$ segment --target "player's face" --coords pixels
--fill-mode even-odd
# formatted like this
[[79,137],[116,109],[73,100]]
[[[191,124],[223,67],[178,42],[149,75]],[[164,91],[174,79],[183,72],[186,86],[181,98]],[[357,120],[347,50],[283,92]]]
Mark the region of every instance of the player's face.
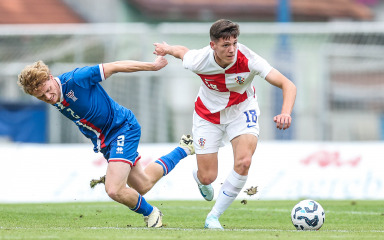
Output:
[[215,60],[218,64],[220,66],[224,68],[234,62],[237,48],[237,38],[231,36],[230,38],[226,39],[221,38],[217,41],[216,42],[212,41],[210,43],[211,48],[214,50],[214,54]]
[[54,104],[60,101],[61,93],[60,87],[52,75],[49,75],[49,79],[35,90],[32,95],[40,100],[50,104]]

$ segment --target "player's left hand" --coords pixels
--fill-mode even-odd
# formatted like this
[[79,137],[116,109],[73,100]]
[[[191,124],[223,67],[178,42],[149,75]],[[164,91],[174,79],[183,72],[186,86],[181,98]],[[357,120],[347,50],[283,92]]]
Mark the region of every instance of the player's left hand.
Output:
[[154,70],[156,71],[161,69],[167,65],[168,63],[168,61],[162,56],[157,56],[153,64],[154,64]]
[[288,114],[280,114],[274,117],[274,122],[276,123],[276,127],[281,130],[282,129],[284,130],[289,128],[291,124],[292,119],[290,115]]

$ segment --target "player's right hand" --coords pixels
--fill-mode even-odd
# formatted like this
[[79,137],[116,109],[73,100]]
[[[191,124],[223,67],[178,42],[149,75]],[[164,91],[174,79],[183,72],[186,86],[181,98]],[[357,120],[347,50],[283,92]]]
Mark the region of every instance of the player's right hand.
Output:
[[159,56],[165,56],[167,53],[166,49],[169,45],[165,42],[163,40],[163,43],[154,43],[155,49],[153,53]]

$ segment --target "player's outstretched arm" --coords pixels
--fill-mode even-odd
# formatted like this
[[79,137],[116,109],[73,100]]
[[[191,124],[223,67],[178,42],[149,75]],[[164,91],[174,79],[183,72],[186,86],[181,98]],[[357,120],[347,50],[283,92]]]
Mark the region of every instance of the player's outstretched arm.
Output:
[[162,56],[158,56],[153,62],[145,62],[129,60],[119,61],[108,63],[103,64],[104,71],[105,77],[106,78],[110,77],[113,74],[120,72],[127,72],[148,71],[157,71],[161,69],[167,65],[168,64],[167,60],[163,57]]
[[266,76],[266,80],[271,84],[282,89],[283,97],[283,103],[282,107],[281,114],[275,116],[273,120],[276,124],[276,127],[280,129],[286,129],[290,127],[292,119],[291,114],[295,102],[296,94],[296,86],[287,78],[276,69],[272,69],[270,73]]
[[159,56],[171,55],[182,60],[183,60],[184,55],[190,50],[187,47],[179,45],[170,45],[165,42],[161,43],[154,43],[155,49],[153,53]]

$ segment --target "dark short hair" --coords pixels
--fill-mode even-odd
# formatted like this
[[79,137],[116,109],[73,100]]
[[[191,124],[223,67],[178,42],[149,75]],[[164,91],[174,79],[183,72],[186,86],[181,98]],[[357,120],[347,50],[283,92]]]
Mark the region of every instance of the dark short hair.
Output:
[[227,39],[231,37],[233,37],[237,38],[240,34],[240,32],[239,25],[229,20],[223,19],[221,19],[212,24],[212,25],[210,29],[210,37],[211,41],[216,41],[220,39],[220,38]]

